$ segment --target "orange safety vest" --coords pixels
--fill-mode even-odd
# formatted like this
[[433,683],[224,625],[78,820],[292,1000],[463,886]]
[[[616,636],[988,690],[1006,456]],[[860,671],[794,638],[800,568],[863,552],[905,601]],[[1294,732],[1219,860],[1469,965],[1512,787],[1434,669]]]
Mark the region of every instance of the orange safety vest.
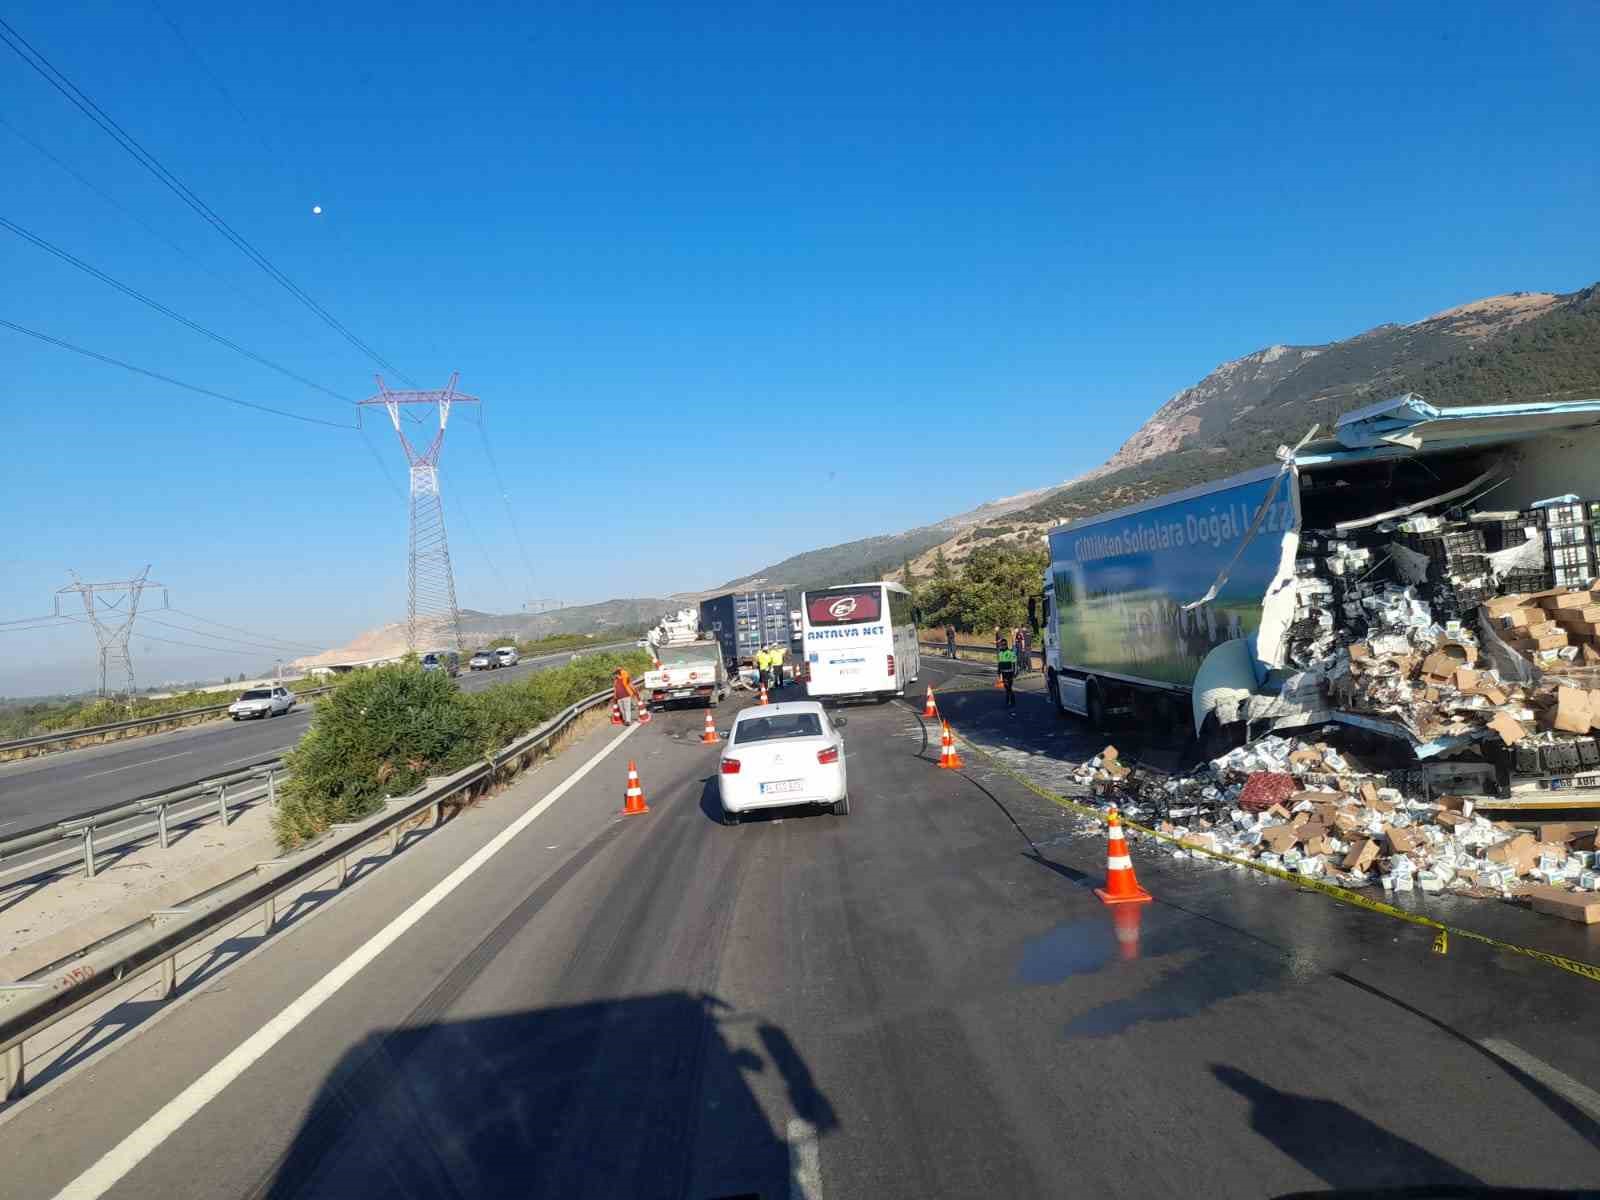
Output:
[[619,672],[614,683],[614,698],[619,700],[635,694],[629,675],[625,669]]

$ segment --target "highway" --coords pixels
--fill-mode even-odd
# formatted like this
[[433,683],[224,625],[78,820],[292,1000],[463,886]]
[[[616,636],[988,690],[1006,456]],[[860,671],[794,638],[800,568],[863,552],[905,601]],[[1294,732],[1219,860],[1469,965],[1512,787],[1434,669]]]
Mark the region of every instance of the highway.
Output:
[[[1351,1194],[1419,1186],[1593,1188],[1600,1154],[1600,1054],[1591,1035],[1595,984],[1473,945],[1430,955],[1427,935],[1284,886],[1136,852],[1141,880],[1157,897],[1120,925],[1094,895],[1106,849],[1061,810],[990,770],[938,771],[935,742],[909,703],[847,709],[852,815],[781,814],[727,829],[715,821],[715,748],[699,745],[700,711],[669,712],[627,732],[602,726],[510,793],[469,811],[253,953],[224,963],[153,1022],[0,1114],[6,1195],[149,1198],[392,1195],[407,1197],[896,1197]],[[943,706],[955,724],[1078,756],[1094,745],[1079,725],[1054,720],[1034,694],[1009,725],[991,691],[948,691]],[[627,759],[636,759],[651,813],[618,817]],[[938,683],[961,668],[928,662],[923,674]]]
[[[309,724],[314,704],[302,701],[288,714],[269,719],[211,722],[129,740],[0,764],[0,835],[70,818],[86,811],[146,796],[277,757],[297,742]],[[517,667],[474,673],[463,670],[457,682],[466,691],[525,678],[532,672],[571,661],[571,650],[522,661]]]

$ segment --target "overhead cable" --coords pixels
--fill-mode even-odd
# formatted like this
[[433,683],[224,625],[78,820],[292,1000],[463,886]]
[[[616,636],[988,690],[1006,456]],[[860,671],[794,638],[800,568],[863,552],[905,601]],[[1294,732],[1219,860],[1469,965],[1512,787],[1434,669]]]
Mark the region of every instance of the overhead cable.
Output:
[[0,16],[0,38],[21,58],[158,180],[316,316],[379,366],[414,385],[412,380],[339,321],[214,211],[78,87],[23,38],[16,29]]
[[213,390],[181,381],[171,377],[74,344],[45,333],[1,318],[0,326],[92,359],[130,371],[188,391],[220,400],[237,406],[312,424],[338,429],[355,429],[357,425],[330,421],[239,399]]

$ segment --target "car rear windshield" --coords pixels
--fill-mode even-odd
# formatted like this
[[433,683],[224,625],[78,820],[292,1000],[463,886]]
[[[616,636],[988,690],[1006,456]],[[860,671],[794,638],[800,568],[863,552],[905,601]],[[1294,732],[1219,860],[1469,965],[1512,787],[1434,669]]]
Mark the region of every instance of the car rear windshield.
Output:
[[881,615],[881,590],[876,587],[844,587],[806,593],[807,619],[812,627],[844,625],[877,621]]
[[240,700],[263,700],[272,698],[269,690],[259,689],[252,689],[241,694]]
[[741,744],[787,738],[813,737],[822,735],[819,717],[814,713],[794,713],[750,718],[738,722],[735,735],[735,744]]

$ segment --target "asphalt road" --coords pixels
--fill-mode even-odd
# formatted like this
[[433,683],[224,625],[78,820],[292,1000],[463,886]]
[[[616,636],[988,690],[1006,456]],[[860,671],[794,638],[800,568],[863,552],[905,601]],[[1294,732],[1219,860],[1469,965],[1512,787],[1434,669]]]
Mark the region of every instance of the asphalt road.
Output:
[[[87,811],[147,796],[277,757],[297,742],[310,723],[313,705],[303,701],[290,712],[276,718],[211,722],[127,741],[0,764],[0,836],[70,818]],[[457,681],[464,690],[473,690],[526,677],[529,673],[571,661],[571,651],[522,661],[517,667],[474,673],[464,670]]]
[[[783,814],[725,829],[715,821],[715,749],[697,744],[701,712],[672,712],[624,735],[603,727],[536,775],[515,804],[497,798],[442,827],[316,915],[215,975],[149,1027],[0,1116],[7,1197],[47,1197],[90,1170],[95,1183],[71,1194],[175,1200],[212,1196],[597,1197],[901,1197],[1358,1194],[1417,1186],[1594,1188],[1600,1166],[1600,1069],[1592,1038],[1596,986],[1523,959],[1467,947],[1433,957],[1424,936],[1308,894],[1135,851],[1154,904],[1111,911],[1094,898],[1106,851],[1059,810],[994,772],[937,770],[936,743],[908,704],[847,709],[852,815]],[[999,712],[993,693],[950,691],[944,706],[959,726],[1043,721]],[[651,813],[618,817],[627,758],[636,758]],[[514,833],[519,812],[560,785],[568,789]],[[368,959],[363,945],[402,910],[409,916]],[[434,885],[464,864],[477,866],[444,895]]]

